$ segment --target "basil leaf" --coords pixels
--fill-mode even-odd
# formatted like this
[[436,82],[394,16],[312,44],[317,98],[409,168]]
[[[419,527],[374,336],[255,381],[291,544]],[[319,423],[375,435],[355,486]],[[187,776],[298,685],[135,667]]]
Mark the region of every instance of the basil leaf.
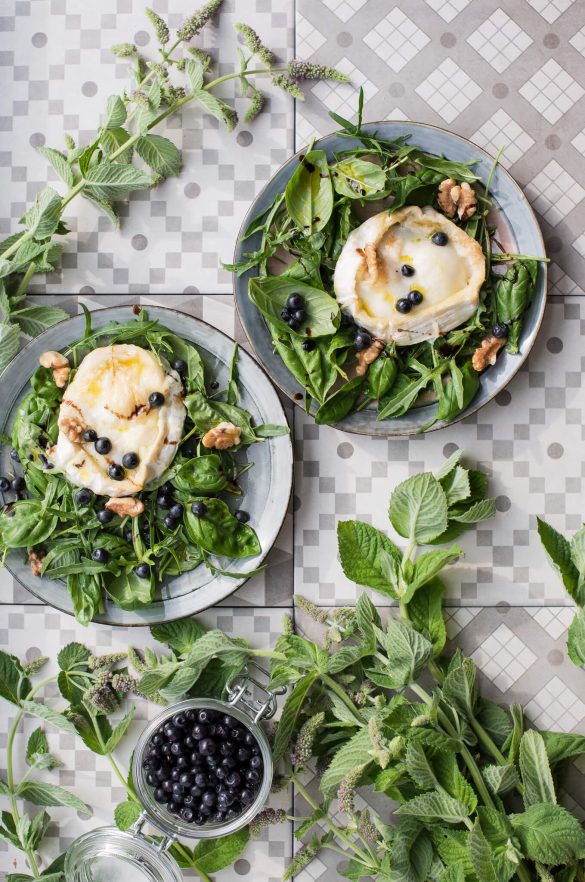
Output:
[[19,501],[18,505],[0,515],[0,540],[5,547],[12,548],[30,548],[40,544],[54,532],[59,519],[54,515],[43,511],[42,503],[38,500],[26,499]]
[[423,391],[433,378],[431,372],[420,377],[413,378],[401,373],[390,389],[390,393],[380,399],[377,420],[379,421],[387,418],[400,416],[404,414],[412,407],[422,390]]
[[536,264],[532,265],[517,260],[513,265],[509,267],[502,279],[497,283],[495,296],[496,310],[498,321],[506,323],[509,327],[508,338],[508,351],[514,353],[519,351],[518,343],[523,321],[523,317],[531,302],[534,294],[537,268]]
[[149,605],[152,601],[154,594],[153,576],[145,579],[138,577],[133,569],[128,572],[123,571],[113,579],[107,579],[106,588],[108,594],[117,605],[126,610],[133,610]]
[[387,356],[384,352],[368,367],[367,376],[368,386],[364,394],[369,398],[380,399],[389,394],[395,382],[398,372],[398,366],[396,361],[393,357]]
[[355,376],[336,391],[320,406],[315,415],[315,422],[320,425],[323,424],[328,424],[332,425],[337,423],[350,413],[354,408],[356,403],[360,397],[362,388],[366,378],[365,376]]
[[312,150],[302,158],[298,167],[287,184],[285,191],[286,206],[289,214],[300,228],[303,233],[310,235],[323,229],[326,225],[331,215],[333,208],[333,193],[329,168],[326,153],[321,150]]
[[195,493],[199,495],[215,494],[221,492],[228,484],[228,480],[222,470],[222,461],[216,453],[193,458],[182,464],[170,480],[178,490]]
[[233,558],[242,558],[260,554],[261,548],[256,533],[249,525],[241,523],[233,516],[228,507],[222,500],[211,498],[204,498],[198,501],[202,501],[206,509],[204,517],[196,517],[189,508],[186,513],[186,527],[193,541],[205,551],[218,555]]
[[[340,311],[336,300],[324,291],[300,281],[292,280],[285,276],[271,276],[262,278],[251,278],[249,284],[249,297],[265,317],[271,320],[279,331],[306,338],[308,334],[313,338],[334,334],[340,322]],[[282,319],[281,314],[291,294],[298,294],[303,298],[304,304],[305,318],[298,329],[293,329]]]
[[98,577],[81,573],[69,575],[67,579],[68,589],[73,603],[74,613],[76,618],[81,624],[86,625],[92,620],[95,613],[100,607],[102,598],[100,585]]
[[333,185],[336,192],[352,199],[358,199],[370,196],[384,190],[386,178],[384,170],[378,165],[366,160],[356,158],[343,160],[332,166],[331,170],[333,177]]

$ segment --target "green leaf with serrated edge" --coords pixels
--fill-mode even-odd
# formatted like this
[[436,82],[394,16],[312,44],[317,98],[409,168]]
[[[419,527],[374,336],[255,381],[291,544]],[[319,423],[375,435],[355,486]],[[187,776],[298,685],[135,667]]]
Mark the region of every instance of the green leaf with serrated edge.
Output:
[[408,603],[408,615],[415,629],[432,642],[434,654],[438,655],[444,648],[446,640],[446,631],[442,608],[442,599],[444,592],[444,587],[438,578],[434,578],[418,590]]
[[188,618],[172,622],[166,623],[151,627],[150,632],[153,638],[159,642],[165,644],[174,651],[180,654],[186,653],[196,641],[206,633],[206,629],[196,620],[192,618]]
[[395,688],[400,688],[411,682],[416,678],[433,655],[432,644],[414,629],[410,623],[390,618],[388,622],[386,632],[376,629],[376,634],[388,657],[387,673]]
[[115,206],[106,200],[97,198],[83,191],[83,196],[105,214],[109,219],[114,229],[118,229],[120,224],[119,217]]
[[440,787],[448,793],[452,797],[459,800],[465,804],[470,814],[474,812],[477,807],[477,798],[473,789],[469,782],[465,779],[460,770],[458,764],[456,754],[449,751],[443,751],[438,754],[433,761],[435,771]]
[[517,786],[520,782],[520,778],[516,767],[512,765],[506,765],[502,766],[496,765],[487,765],[482,768],[483,776],[491,792],[495,795],[505,793]]
[[29,765],[34,765],[35,757],[40,754],[49,754],[49,747],[47,739],[42,728],[40,727],[31,733],[27,742],[26,753],[26,760]]
[[20,344],[20,328],[16,325],[0,325],[0,369],[6,366],[18,352]]
[[136,152],[152,170],[165,177],[178,175],[182,167],[182,158],[181,153],[174,143],[167,138],[153,134],[146,134],[139,138],[135,143]]
[[507,751],[509,763],[514,764],[517,762],[522,735],[524,731],[524,723],[523,710],[522,706],[517,703],[512,703],[509,707],[509,711],[512,718],[513,727],[511,732],[503,746],[503,750]]
[[391,874],[392,882],[426,882],[430,865],[432,861],[432,848],[429,850],[426,844],[428,838],[425,830],[417,820],[409,817],[401,817],[394,828],[394,837],[392,845]]
[[482,831],[479,821],[477,819],[469,835],[469,849],[475,873],[482,882],[500,882],[497,877],[492,862],[492,850],[485,836]]
[[465,876],[471,876],[474,871],[469,851],[468,836],[468,831],[446,828],[434,828],[431,832],[433,842],[438,853],[443,861],[447,865],[452,865],[461,864],[464,868]]
[[491,499],[486,499],[475,503],[462,511],[457,511],[451,510],[449,513],[449,519],[464,524],[471,524],[492,518],[495,514],[496,510],[495,505],[495,500]]
[[462,801],[454,798],[443,792],[436,791],[420,794],[402,805],[396,810],[396,814],[418,818],[425,823],[443,823],[454,824],[463,823],[469,816],[469,809]]
[[439,483],[430,472],[414,475],[397,486],[390,497],[389,517],[393,527],[403,538],[411,538],[420,544],[426,544],[445,530],[447,526],[447,503],[444,491]]
[[289,214],[305,235],[311,235],[320,231],[325,227],[332,213],[334,199],[331,179],[327,157],[325,152],[321,150],[310,150],[300,161],[298,166],[286,186],[285,193],[286,206]]
[[[130,134],[123,128],[117,128],[110,130],[101,132],[99,140],[100,145],[105,155],[109,158],[128,142],[130,138]],[[133,146],[130,145],[115,157],[115,162],[123,164],[131,163],[133,155]]]
[[465,882],[465,873],[463,864],[459,863],[448,868],[441,874],[439,882]]
[[463,554],[463,550],[459,546],[455,545],[447,549],[443,549],[426,552],[419,556],[414,562],[412,575],[409,581],[407,594],[402,600],[409,600],[419,588],[430,581],[447,565],[458,559]]
[[43,704],[35,701],[26,700],[21,702],[21,706],[24,712],[42,719],[64,732],[75,733],[75,728],[72,722],[65,716],[61,713],[55,711]]
[[556,794],[545,746],[542,736],[534,730],[528,730],[522,735],[519,751],[519,765],[524,789],[523,794],[523,799],[525,807],[540,803],[549,803],[556,804]]
[[91,654],[90,650],[82,644],[75,642],[71,642],[61,649],[57,657],[58,664],[61,670],[68,671],[75,667],[84,663],[90,658]]
[[365,592],[362,592],[359,596],[355,608],[356,620],[359,628],[365,639],[369,641],[375,639],[374,626],[381,628],[382,624],[381,619],[374,605]]
[[465,658],[459,666],[450,671],[444,679],[442,691],[446,701],[465,715],[473,716],[477,697],[477,670],[474,662],[470,659]]
[[61,179],[66,183],[68,187],[72,187],[74,182],[74,176],[70,165],[66,158],[60,151],[47,147],[38,147],[37,149],[50,163]]
[[122,196],[126,193],[140,189],[148,189],[152,182],[150,176],[143,171],[131,165],[120,164],[107,161],[103,161],[98,164],[89,168],[85,175],[85,181],[91,195],[101,200],[105,200]]
[[532,805],[523,813],[510,816],[510,820],[523,852],[528,859],[554,866],[585,858],[585,833],[579,821],[562,806],[545,803]]
[[310,690],[317,677],[317,672],[312,672],[301,677],[287,697],[276,730],[272,751],[275,764],[283,757],[291,741],[301,709]]
[[450,455],[434,473],[437,480],[441,481],[447,477],[456,467],[461,459],[463,452],[461,449],[457,449]]
[[105,130],[116,129],[122,126],[126,120],[127,115],[126,108],[121,98],[117,95],[113,95],[108,98],[104,118],[101,127]]
[[575,533],[570,541],[570,551],[573,562],[580,575],[582,580],[585,575],[585,526]]
[[365,767],[371,763],[371,757],[369,752],[372,748],[371,740],[367,728],[362,728],[347,741],[337,752],[333,757],[330,764],[323,774],[320,783],[320,789],[325,795],[332,794],[346,775],[353,769],[359,767]]
[[51,819],[46,810],[38,813],[33,819],[30,828],[26,841],[27,847],[33,850],[37,850],[40,844],[43,839]]
[[76,796],[63,788],[45,782],[28,780],[21,783],[17,789],[17,795],[36,805],[43,806],[68,806],[86,814],[91,814],[91,809]]
[[206,874],[216,873],[235,862],[247,845],[250,837],[249,828],[245,827],[237,831],[217,839],[212,839],[199,842],[192,852],[196,867]]
[[406,768],[410,776],[417,786],[422,790],[434,790],[438,788],[439,784],[431,763],[425,752],[423,745],[415,741],[410,741],[407,746],[405,758]]
[[149,696],[159,691],[159,689],[166,685],[180,667],[180,663],[166,663],[153,670],[146,671],[140,678],[138,684],[139,691]]
[[441,485],[446,493],[448,506],[451,507],[468,499],[471,492],[468,471],[460,466],[456,466],[447,476],[440,481]]
[[569,595],[576,599],[579,583],[579,572],[573,561],[571,553],[571,546],[564,536],[540,518],[537,518],[538,533],[544,548],[552,565],[558,572],[561,577],[564,586]]
[[358,584],[366,586],[396,599],[396,594],[389,583],[387,570],[380,552],[385,552],[398,563],[401,559],[400,551],[385,534],[368,524],[358,521],[340,521],[337,526],[337,533],[340,563],[346,576]]
[[114,811],[114,817],[117,828],[124,832],[130,829],[136,822],[141,815],[143,810],[141,805],[135,800],[128,799],[124,802],[117,805]]
[[61,214],[61,197],[58,192],[47,186],[38,193],[34,203],[21,220],[35,239],[44,239],[52,235],[58,227]]
[[70,317],[67,312],[57,307],[47,306],[28,306],[21,309],[14,310],[11,315],[12,321],[18,324],[22,332],[31,336],[36,336],[49,327]]
[[567,645],[569,657],[574,664],[578,666],[585,665],[585,609],[578,609],[569,627]]
[[553,764],[578,755],[585,753],[585,736],[570,733],[550,732],[540,732],[545,744],[549,762]]
[[185,66],[185,71],[188,78],[191,89],[195,92],[198,92],[202,89],[204,81],[204,72],[202,64],[198,61],[194,59],[188,59]]
[[0,696],[13,704],[20,704],[19,698],[20,694],[19,686],[22,676],[22,669],[19,661],[15,657],[0,650]]
[[197,101],[201,103],[205,110],[225,125],[228,131],[232,131],[237,121],[233,114],[233,110],[230,106],[207,91],[200,90],[193,94]]
[[112,753],[125,734],[136,713],[136,706],[132,706],[120,722],[115,727],[111,735],[106,744],[106,753]]

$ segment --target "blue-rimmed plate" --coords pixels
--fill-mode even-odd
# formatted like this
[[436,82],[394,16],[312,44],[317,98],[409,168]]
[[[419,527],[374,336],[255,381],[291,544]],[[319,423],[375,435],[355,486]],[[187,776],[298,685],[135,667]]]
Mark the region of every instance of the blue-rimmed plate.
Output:
[[[243,462],[252,461],[255,465],[241,477],[242,499],[263,550],[257,557],[221,562],[225,569],[242,574],[237,578],[211,574],[205,566],[169,579],[163,584],[159,598],[144,609],[126,612],[108,600],[104,612],[93,619],[98,623],[125,626],[152,625],[193,615],[227,597],[247,580],[246,573],[259,567],[274,543],[286,515],[291,490],[293,464],[291,439],[289,435],[269,439],[255,444],[239,454]],[[30,342],[16,357],[0,377],[0,429],[8,435],[19,403],[30,388],[29,381],[41,354],[48,350],[61,350],[83,337],[85,316],[79,315],[53,326]],[[149,306],[148,314],[182,338],[196,346],[204,362],[208,379],[215,379],[225,388],[235,341],[204,321],[173,309]],[[272,423],[286,425],[286,418],[277,394],[267,375],[249,354],[240,349],[238,364],[239,404],[252,414],[255,424]],[[45,603],[72,614],[72,605],[65,582],[33,576],[23,553],[11,552],[6,561],[7,568],[20,583]],[[92,325],[95,330],[113,321],[124,322],[132,318],[132,308],[127,306],[103,308],[92,313]],[[0,474],[9,474],[13,469],[7,445],[3,445],[0,451]]]
[[[534,213],[523,191],[506,170],[498,164],[492,177],[490,191],[494,206],[489,220],[496,226],[496,238],[506,252],[545,256],[544,241]],[[387,121],[364,125],[362,129],[371,134],[375,132],[386,141],[409,135],[409,142],[426,151],[459,162],[475,162],[474,171],[485,185],[494,161],[493,157],[471,142],[446,130],[422,123]],[[482,374],[479,391],[466,410],[451,422],[436,422],[430,430],[436,430],[452,424],[474,413],[490,401],[506,386],[522,365],[534,343],[543,317],[546,298],[546,264],[541,264],[534,298],[526,317],[520,341],[520,353],[514,356],[503,351],[498,357],[496,365]],[[235,279],[235,300],[241,322],[258,358],[279,388],[300,406],[304,407],[304,390],[290,373],[274,350],[269,332],[261,315],[248,296],[248,282],[255,272],[249,272]],[[402,417],[377,422],[374,407],[350,415],[339,422],[336,427],[352,433],[381,436],[400,436],[416,433],[430,420],[436,409],[435,402],[414,408]],[[244,232],[253,218],[265,212],[278,193],[282,192],[298,165],[298,152],[284,164],[255,199],[242,225],[235,249],[234,262],[242,259],[245,252],[252,252],[260,246],[260,232],[243,241]],[[359,141],[333,133],[317,141],[313,147],[325,150],[330,159],[336,153],[359,145]]]

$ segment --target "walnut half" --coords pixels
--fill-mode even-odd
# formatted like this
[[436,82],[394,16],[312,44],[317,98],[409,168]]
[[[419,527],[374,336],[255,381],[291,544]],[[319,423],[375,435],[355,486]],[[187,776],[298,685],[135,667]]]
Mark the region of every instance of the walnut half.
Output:
[[357,358],[358,361],[356,369],[356,374],[359,376],[363,376],[366,372],[370,364],[372,364],[379,356],[385,346],[384,342],[378,339],[374,339],[368,348],[359,352]]
[[58,388],[62,388],[66,385],[71,369],[67,358],[61,353],[57,351],[46,351],[39,357],[39,363],[44,367],[52,370],[55,383]]
[[225,421],[220,423],[208,431],[202,438],[202,443],[205,448],[212,448],[220,450],[228,449],[240,443],[241,429],[230,422]]
[[41,575],[44,562],[46,556],[44,552],[31,550],[28,554],[30,565],[31,571],[34,576],[39,576]]
[[121,517],[129,516],[135,518],[144,512],[144,505],[142,501],[134,497],[112,497],[105,503],[105,508],[113,512],[117,515]]
[[505,338],[497,338],[492,335],[490,335],[484,339],[479,347],[474,351],[472,359],[472,367],[479,373],[489,366],[493,366],[496,362],[498,352],[505,346],[507,342]]
[[71,443],[81,443],[83,433],[87,427],[82,421],[74,418],[65,417],[59,421],[59,428]]
[[469,183],[464,182],[459,185],[454,179],[448,178],[443,181],[439,186],[438,195],[438,201],[441,208],[449,217],[453,217],[457,213],[460,220],[465,221],[475,213],[477,205],[477,198],[474,190]]

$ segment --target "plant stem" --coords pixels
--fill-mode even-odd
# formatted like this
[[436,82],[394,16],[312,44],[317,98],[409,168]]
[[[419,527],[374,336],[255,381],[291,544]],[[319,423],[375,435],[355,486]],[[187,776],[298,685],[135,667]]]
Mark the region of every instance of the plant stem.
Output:
[[320,676],[322,681],[330,690],[334,692],[352,713],[360,723],[365,723],[363,716],[344,690],[327,674],[323,673]]
[[176,851],[182,856],[184,860],[189,862],[189,867],[195,869],[198,873],[203,881],[204,882],[212,882],[211,878],[201,869],[198,866],[192,857],[179,842],[173,842],[172,850]]
[[[242,72],[234,72],[221,76],[206,84],[203,88],[205,91],[209,91],[221,83],[238,78],[242,78]],[[287,68],[261,68],[250,70],[245,72],[245,76],[279,73],[286,73]]]

